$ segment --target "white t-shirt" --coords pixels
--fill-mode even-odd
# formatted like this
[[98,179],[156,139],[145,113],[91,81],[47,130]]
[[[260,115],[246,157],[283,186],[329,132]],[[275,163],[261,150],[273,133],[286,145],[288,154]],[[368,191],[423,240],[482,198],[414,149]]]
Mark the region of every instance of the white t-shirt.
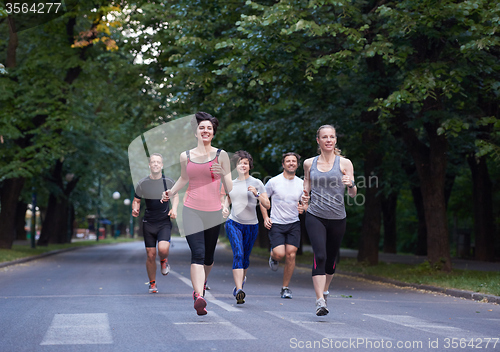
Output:
[[286,179],[282,173],[270,179],[265,186],[268,197],[272,198],[271,205],[271,222],[278,224],[288,224],[299,221],[298,203],[303,193],[303,180],[296,176],[291,180]]
[[255,187],[259,193],[265,193],[266,189],[261,181],[251,176],[250,176],[245,180],[239,180],[237,179],[233,180],[233,187],[229,195],[231,199],[232,208],[229,218],[230,219],[244,225],[253,225],[258,224],[258,220],[256,212],[257,199],[252,192],[248,191],[248,187],[251,186]]

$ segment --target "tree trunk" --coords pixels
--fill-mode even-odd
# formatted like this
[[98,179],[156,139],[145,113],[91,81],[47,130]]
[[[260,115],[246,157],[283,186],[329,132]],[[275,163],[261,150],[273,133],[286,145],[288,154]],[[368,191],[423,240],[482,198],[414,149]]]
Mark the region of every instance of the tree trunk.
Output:
[[3,181],[3,184],[0,190],[0,202],[1,206],[0,215],[0,249],[11,249],[14,240],[16,236],[16,228],[15,224],[18,201],[25,182],[24,178],[11,178]]
[[42,226],[41,234],[37,244],[40,246],[46,246],[50,243],[67,243],[68,223],[68,201],[62,197],[58,197],[50,193],[46,216]]
[[76,218],[75,207],[74,205],[71,201],[69,205],[68,222],[68,226],[70,227],[68,230],[68,237],[67,239],[69,243],[70,243],[72,239],[76,234],[75,230],[77,225],[76,222]]
[[425,215],[423,202],[422,195],[420,187],[412,187],[411,190],[413,197],[414,203],[416,210],[418,220],[417,237],[417,244],[415,252],[416,255],[425,256],[427,255],[427,228],[425,220]]
[[396,211],[397,205],[398,193],[392,193],[385,197],[382,201],[382,209],[384,229],[384,245],[383,249],[384,253],[397,253],[397,239],[396,216]]
[[[363,143],[367,148],[364,163],[364,172],[366,187],[365,195],[364,212],[357,261],[367,261],[370,265],[374,265],[378,264],[378,258],[381,222],[382,196],[378,194],[380,189],[373,187],[368,180],[374,176],[381,176],[376,173],[376,169],[382,164],[382,155],[379,151],[379,147],[380,136],[375,126],[371,126],[364,131],[362,135]],[[368,113],[373,117],[378,118],[374,113]]]
[[[17,204],[24,184],[24,178],[13,178],[4,180],[0,192],[0,202],[1,206],[0,211],[0,248],[5,249],[11,249],[14,240],[16,236],[16,227],[15,225]],[[6,68],[12,68],[16,67],[16,53],[18,45],[18,37],[15,28],[15,21],[12,16],[8,16],[9,38],[7,47]]]
[[[21,240],[26,240],[27,238],[27,234],[25,229],[26,223],[26,216],[27,206],[28,204],[23,201],[19,201],[17,205],[16,212],[16,218],[15,222],[16,232],[16,238],[14,239]],[[36,211],[35,211],[34,215],[35,217],[36,215]]]
[[68,243],[68,227],[69,205],[69,196],[76,186],[79,179],[76,177],[69,182],[68,181],[65,187],[63,180],[62,172],[63,168],[63,162],[57,159],[53,172],[51,176],[51,180],[59,190],[57,193],[51,192],[50,194],[45,217],[43,221],[42,229],[38,243],[39,246],[46,246],[50,243]]
[[413,157],[420,181],[428,238],[432,238],[432,241],[427,241],[427,245],[428,259],[430,263],[439,267],[445,271],[451,271],[451,260],[449,248],[448,227],[447,223],[445,193],[445,183],[447,158],[446,154],[447,150],[447,141],[445,135],[437,135],[438,122],[428,122],[423,125],[428,138],[429,146],[426,145],[419,140],[414,129],[408,128],[405,124],[400,124],[404,141]]
[[485,156],[478,158],[472,155],[467,158],[472,175],[474,219],[475,251],[475,259],[483,261],[493,261],[494,257],[495,229],[493,212],[492,187],[492,183],[490,179]]
[[9,36],[8,46],[7,49],[6,68],[12,68],[16,67],[16,55],[18,44],[18,36],[15,29],[15,20],[12,16],[8,16]]

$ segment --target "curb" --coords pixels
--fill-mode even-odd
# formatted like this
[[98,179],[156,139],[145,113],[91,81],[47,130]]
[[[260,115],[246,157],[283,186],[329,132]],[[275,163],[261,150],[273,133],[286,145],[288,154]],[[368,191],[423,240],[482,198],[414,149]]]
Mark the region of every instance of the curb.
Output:
[[16,260],[5,262],[0,263],[0,268],[2,268],[17,264],[23,263],[31,261],[50,256],[57,254],[74,250],[82,248],[86,248],[90,246],[81,246],[79,247],[71,247],[63,249],[46,252],[38,255],[22,258]]
[[434,292],[440,293],[455,297],[488,303],[493,303],[500,304],[500,297],[497,296],[462,290],[446,288],[428,285],[408,283],[386,278],[369,275],[338,270],[337,273],[342,275],[361,278],[372,281],[386,283],[394,285],[400,287],[405,287]]

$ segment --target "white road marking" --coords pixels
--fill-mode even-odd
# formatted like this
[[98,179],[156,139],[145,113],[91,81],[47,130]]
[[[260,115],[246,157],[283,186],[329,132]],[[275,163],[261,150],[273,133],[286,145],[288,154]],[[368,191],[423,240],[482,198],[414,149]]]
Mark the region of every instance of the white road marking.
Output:
[[[224,319],[211,310],[206,316],[196,316],[194,310],[192,314],[187,315],[184,311],[174,312],[170,311],[163,314],[171,321],[176,328],[186,339],[191,341],[196,340],[244,340],[257,339],[255,337],[244,330],[236,326],[230,322]],[[192,320],[200,319],[196,321]]]
[[191,287],[192,287],[192,285],[191,280],[183,276],[172,270],[169,272],[187,285]]
[[408,327],[449,337],[457,337],[462,338],[475,337],[478,336],[466,330],[451,326],[440,323],[424,320],[412,316],[404,315],[387,315],[367,314],[363,315],[368,316],[374,318],[379,319],[403,326]]
[[[210,292],[206,291],[205,294],[205,299],[211,303],[215,304],[224,309],[227,311],[234,312],[240,312],[244,311],[233,306],[222,301],[216,299]],[[190,287],[192,287],[192,285],[191,280],[171,270],[170,273]]]
[[390,340],[390,338],[376,334],[366,330],[357,328],[342,322],[338,322],[327,316],[323,317],[314,316],[314,312],[291,312],[265,311],[267,313],[297,325],[306,330],[308,330],[319,334],[326,338],[335,339],[355,339],[359,338],[368,339],[381,339]]
[[43,340],[39,345],[70,345],[93,344],[112,344],[113,341],[107,313],[98,313],[94,314],[56,314],[53,319]]

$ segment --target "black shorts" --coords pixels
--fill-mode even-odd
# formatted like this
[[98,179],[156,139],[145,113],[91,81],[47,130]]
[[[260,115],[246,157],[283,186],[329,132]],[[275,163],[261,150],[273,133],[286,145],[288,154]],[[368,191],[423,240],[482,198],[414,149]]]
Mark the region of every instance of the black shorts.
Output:
[[272,249],[280,245],[288,244],[292,245],[298,248],[300,247],[300,240],[301,234],[300,221],[289,224],[275,224],[273,223],[269,232],[269,237]]
[[156,222],[152,223],[148,222],[143,222],[143,235],[146,248],[152,247],[156,247],[156,243],[162,241],[170,241],[172,225],[171,221],[167,220],[168,221]]

